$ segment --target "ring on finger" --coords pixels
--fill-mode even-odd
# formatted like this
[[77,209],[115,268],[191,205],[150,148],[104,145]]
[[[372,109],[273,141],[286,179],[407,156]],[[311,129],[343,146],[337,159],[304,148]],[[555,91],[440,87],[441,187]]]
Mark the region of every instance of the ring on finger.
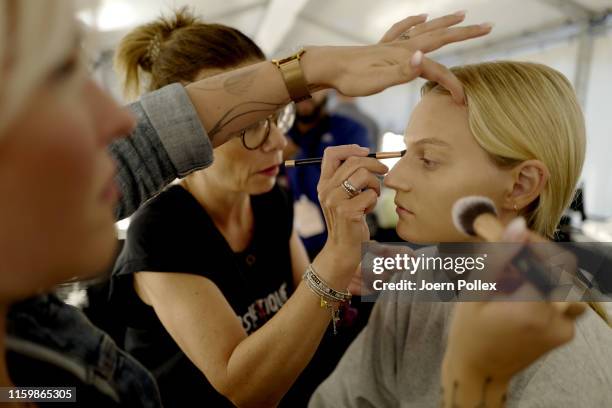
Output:
[[342,186],[350,198],[352,198],[358,195],[360,191],[354,186],[347,179],[342,182]]

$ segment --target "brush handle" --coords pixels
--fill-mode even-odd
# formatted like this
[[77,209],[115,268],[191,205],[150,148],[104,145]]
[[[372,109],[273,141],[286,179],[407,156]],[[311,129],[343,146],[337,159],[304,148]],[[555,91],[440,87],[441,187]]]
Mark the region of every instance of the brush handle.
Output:
[[512,263],[525,277],[528,281],[536,287],[545,298],[548,298],[554,287],[550,281],[548,271],[536,257],[532,250],[527,247],[523,247],[519,253],[513,258]]
[[473,223],[473,227],[476,234],[488,242],[497,242],[501,240],[502,235],[504,231],[504,227],[496,216],[490,213],[484,213],[476,218]]
[[[321,157],[317,158],[312,158],[293,160],[289,160],[285,161],[285,167],[295,167],[309,165],[320,165],[324,159]],[[380,152],[368,153],[367,157],[380,159],[399,158],[405,154],[405,150],[398,152]]]
[[[512,265],[516,267],[528,281],[534,285],[547,299],[553,288],[547,270],[542,264],[532,250],[527,247],[523,247],[518,254],[513,257],[512,261]],[[489,242],[499,242],[504,231],[504,227],[497,217],[490,213],[485,213],[474,219],[473,227],[478,236]]]

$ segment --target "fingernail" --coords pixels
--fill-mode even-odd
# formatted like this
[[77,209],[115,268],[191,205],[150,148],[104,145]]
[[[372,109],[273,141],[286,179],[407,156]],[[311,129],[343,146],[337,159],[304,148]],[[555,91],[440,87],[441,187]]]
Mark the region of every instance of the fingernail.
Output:
[[502,239],[506,241],[521,241],[527,229],[526,222],[523,217],[517,217],[508,224],[505,230],[502,235]]
[[411,66],[416,67],[417,67],[421,64],[423,57],[423,53],[420,51],[416,51],[411,58],[410,62]]
[[428,18],[429,15],[426,13],[424,13],[419,15],[416,17],[423,18]]
[[453,14],[453,15],[463,17],[466,15],[466,10],[462,10],[458,11],[454,13]]
[[488,23],[484,23],[480,25],[483,28],[488,29],[492,29],[495,25],[494,23],[486,22]]

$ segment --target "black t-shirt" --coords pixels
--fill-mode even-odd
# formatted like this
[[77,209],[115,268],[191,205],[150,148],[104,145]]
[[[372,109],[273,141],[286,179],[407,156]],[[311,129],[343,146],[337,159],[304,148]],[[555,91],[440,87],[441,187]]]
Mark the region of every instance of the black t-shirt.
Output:
[[288,197],[277,185],[266,194],[251,197],[254,220],[253,238],[245,251],[234,253],[205,210],[187,190],[175,184],[151,200],[133,216],[124,248],[114,268],[111,289],[111,301],[120,308],[127,327],[125,348],[152,371],[158,382],[164,407],[208,406],[221,407],[233,405],[213,388],[201,372],[180,349],[162,325],[152,308],[140,300],[133,287],[133,274],[140,271],[188,273],[202,276],[212,281],[221,291],[249,334],[260,327],[276,313],[294,291],[289,243],[292,230],[292,206]]

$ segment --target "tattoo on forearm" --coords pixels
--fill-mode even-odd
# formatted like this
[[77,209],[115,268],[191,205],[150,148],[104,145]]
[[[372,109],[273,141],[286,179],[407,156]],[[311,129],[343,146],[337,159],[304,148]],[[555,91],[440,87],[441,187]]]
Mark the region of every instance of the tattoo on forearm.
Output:
[[265,112],[272,113],[276,110],[282,107],[286,103],[272,103],[260,101],[247,101],[239,104],[233,107],[223,115],[211,129],[208,133],[211,138],[222,131],[225,127],[237,119],[243,116],[259,112]]
[[224,90],[233,95],[241,96],[247,93],[249,89],[255,81],[256,75],[260,68],[261,67],[255,66],[251,68],[246,68],[236,73],[223,75],[219,78],[214,77],[207,79],[205,84],[195,83],[191,85],[193,88],[205,91],[215,91]]
[[256,74],[259,68],[252,68],[236,74],[237,75],[231,75],[223,81],[223,85],[224,89],[230,94],[239,96],[247,93],[249,89],[255,80]]
[[[232,95],[237,96],[247,95],[250,91],[257,78],[257,74],[262,67],[261,63],[252,67],[243,69],[236,73],[232,74],[222,75],[217,79],[212,78],[204,84],[198,83],[191,84],[191,88],[203,91],[224,91]],[[265,112],[270,114],[287,104],[291,100],[288,100],[275,103],[259,101],[249,101],[240,103],[230,109],[222,115],[220,119],[216,122],[208,133],[208,135],[211,140],[233,122],[242,117],[259,112]],[[241,130],[247,126],[240,126],[233,130],[232,132]]]

